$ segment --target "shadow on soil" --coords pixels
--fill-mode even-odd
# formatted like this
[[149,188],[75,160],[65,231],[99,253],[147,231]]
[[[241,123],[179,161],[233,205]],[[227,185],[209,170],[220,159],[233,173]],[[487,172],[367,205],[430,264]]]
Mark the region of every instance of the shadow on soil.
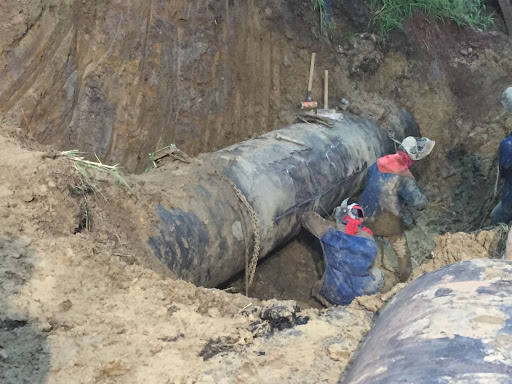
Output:
[[8,236],[0,235],[0,250],[2,262],[0,266],[0,294],[5,295],[0,301],[2,305],[0,312],[0,383],[13,384],[33,384],[46,383],[50,364],[50,353],[48,344],[46,340],[47,334],[38,329],[33,320],[15,310],[16,294],[22,290],[24,284],[29,280],[33,270],[34,251],[29,247],[27,241],[23,239],[14,239]]

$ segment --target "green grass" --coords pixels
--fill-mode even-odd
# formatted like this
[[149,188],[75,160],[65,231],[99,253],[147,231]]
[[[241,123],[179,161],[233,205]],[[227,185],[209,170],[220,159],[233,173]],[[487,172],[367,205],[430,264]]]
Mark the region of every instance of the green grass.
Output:
[[401,29],[404,22],[411,18],[416,11],[421,11],[435,21],[448,20],[454,22],[460,26],[475,26],[484,29],[493,24],[493,16],[485,14],[485,7],[482,0],[366,0],[372,14],[372,24],[376,29],[377,33],[384,39],[388,38],[391,31],[395,29]]
[[111,176],[129,190],[132,191],[129,185],[123,177],[120,172],[118,164],[114,165],[103,164],[96,156],[97,162],[93,162],[85,159],[78,150],[70,150],[59,153],[63,156],[67,157],[71,162],[74,168],[79,172],[83,179],[83,184],[95,192],[100,192],[93,180],[93,172],[99,172],[107,174]]

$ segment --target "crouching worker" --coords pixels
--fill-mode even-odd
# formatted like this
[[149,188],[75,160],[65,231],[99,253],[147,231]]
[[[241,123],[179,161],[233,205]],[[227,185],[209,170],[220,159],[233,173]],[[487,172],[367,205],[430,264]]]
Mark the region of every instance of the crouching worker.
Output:
[[321,241],[324,258],[325,270],[322,279],[316,282],[311,294],[326,306],[335,305],[347,305],[357,296],[369,295],[374,294],[381,290],[384,285],[384,277],[380,270],[372,267],[377,255],[378,249],[370,230],[363,226],[364,216],[363,208],[356,204],[348,204],[348,198],[336,209],[334,214],[336,222],[324,219],[315,212],[308,212],[303,216],[302,225],[317,238]]
[[387,237],[397,258],[400,281],[405,282],[410,275],[412,269],[410,252],[405,234],[405,226],[401,214],[402,205],[407,204],[421,211],[427,204],[427,199],[420,190],[409,168],[415,161],[425,158],[434,148],[435,142],[425,138],[406,137],[402,142],[397,153],[382,157],[368,169],[366,185],[361,197],[361,203],[366,213],[368,227],[377,235]]

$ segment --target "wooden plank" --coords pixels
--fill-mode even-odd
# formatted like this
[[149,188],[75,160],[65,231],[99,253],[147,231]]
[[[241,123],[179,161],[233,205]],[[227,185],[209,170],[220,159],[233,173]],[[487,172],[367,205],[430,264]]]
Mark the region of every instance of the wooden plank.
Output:
[[509,36],[510,35],[512,34],[512,7],[511,0],[498,0],[504,19],[508,32]]

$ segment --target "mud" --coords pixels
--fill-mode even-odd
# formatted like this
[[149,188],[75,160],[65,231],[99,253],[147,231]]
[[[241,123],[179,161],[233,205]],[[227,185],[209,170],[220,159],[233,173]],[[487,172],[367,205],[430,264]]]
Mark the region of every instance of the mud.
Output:
[[[259,265],[251,298],[217,289],[202,289],[173,278],[172,273],[149,252],[143,233],[152,223],[147,207],[162,198],[158,191],[127,176],[134,190],[129,192],[102,175],[96,176],[101,193],[74,194],[81,176],[54,148],[95,151],[102,160],[122,163],[128,170],[144,171],[148,153],[173,141],[192,155],[225,146],[293,121],[296,103],[303,99],[311,50],[317,50],[318,68],[312,94],[321,95],[321,68],[329,69],[331,106],[341,106],[341,97],[351,102],[345,109],[382,123],[396,105],[412,110],[423,134],[438,142],[432,155],[412,168],[431,203],[424,212],[410,212],[408,235],[417,268],[412,277],[459,260],[502,256],[504,234],[498,229],[468,234],[454,232],[476,230],[488,224],[488,214],[500,193],[494,194],[496,149],[501,138],[512,129],[512,119],[503,113],[498,97],[512,74],[510,41],[498,28],[485,32],[429,22],[420,14],[384,46],[369,34],[358,34],[368,15],[359,2],[346,2],[333,8],[339,32],[329,40],[318,33],[317,22],[308,2],[218,3],[93,2],[53,1],[4,1],[0,7],[0,69],[0,179],[0,382],[120,382],[175,383],[252,382],[336,382],[371,327],[375,314],[404,284],[393,285],[388,293],[356,299],[350,306],[323,310],[307,295],[321,268],[318,247],[302,236]],[[84,227],[84,211],[89,213],[91,228]]]
[[[314,283],[321,278],[324,270],[322,250],[319,241],[303,230],[296,238],[285,246],[275,251],[259,262],[253,283],[250,289],[250,296],[263,300],[269,300],[275,298],[282,300],[295,300],[301,308],[323,308],[322,304],[311,296],[311,290]],[[226,285],[230,291],[244,292],[244,278],[241,276]]]
[[[102,195],[86,195],[93,221],[92,229],[73,234],[79,220],[80,202],[70,190],[79,180],[79,175],[67,159],[21,149],[14,140],[1,137],[0,157],[3,182],[1,192],[1,212],[3,233],[1,238],[2,262],[0,266],[1,346],[1,380],[7,382],[27,382],[42,381],[65,383],[80,377],[83,382],[126,382],[143,380],[148,383],[219,382],[237,380],[243,382],[335,382],[370,329],[375,312],[404,285],[397,285],[389,293],[356,299],[351,306],[318,311],[295,301],[262,301],[213,289],[199,288],[168,276],[138,243],[138,234],[129,223],[120,224],[143,204],[144,196],[135,196],[107,178],[99,178]],[[454,252],[469,259],[488,256],[494,243],[491,232],[478,235],[446,235],[438,240],[438,248],[433,254],[434,268],[456,260],[450,252],[454,243],[463,243]],[[307,245],[296,245],[295,254]]]

